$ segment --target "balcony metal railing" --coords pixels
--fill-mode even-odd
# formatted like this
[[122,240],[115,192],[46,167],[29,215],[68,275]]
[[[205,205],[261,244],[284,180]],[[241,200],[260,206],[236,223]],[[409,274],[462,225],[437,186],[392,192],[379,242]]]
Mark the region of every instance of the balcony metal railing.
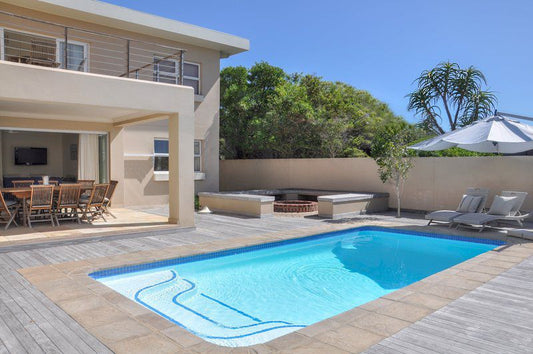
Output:
[[0,11],[0,59],[8,61],[72,70],[82,71],[99,74],[183,85],[185,50],[177,47],[90,30],[73,27],[2,11]]

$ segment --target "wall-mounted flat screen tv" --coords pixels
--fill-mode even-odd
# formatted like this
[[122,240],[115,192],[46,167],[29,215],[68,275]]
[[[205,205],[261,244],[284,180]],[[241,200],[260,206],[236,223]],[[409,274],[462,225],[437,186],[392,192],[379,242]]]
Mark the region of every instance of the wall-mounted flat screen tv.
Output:
[[15,147],[15,165],[47,165],[47,148],[32,148],[34,147],[29,148],[25,147]]

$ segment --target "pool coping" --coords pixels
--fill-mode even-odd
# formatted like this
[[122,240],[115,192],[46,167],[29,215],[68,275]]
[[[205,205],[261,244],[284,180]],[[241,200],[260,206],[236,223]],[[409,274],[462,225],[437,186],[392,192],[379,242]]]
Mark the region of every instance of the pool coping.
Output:
[[170,260],[178,258],[236,249],[354,228],[358,226],[347,223],[284,231],[240,238],[166,248],[36,267],[19,269],[19,273],[85,328],[90,333],[115,352],[126,352],[143,347],[147,349],[156,347],[163,351],[204,352],[208,351],[225,352],[252,349],[259,352],[302,349],[337,352],[359,352],[386,338],[448,304],[533,255],[533,248],[527,240],[517,244],[515,239],[500,234],[450,230],[437,227],[399,225],[395,223],[365,221],[365,225],[392,228],[432,234],[450,235],[508,241],[509,243],[477,256],[368,303],[263,344],[240,348],[223,347],[207,342],[92,278],[87,274],[107,269]]
[[458,235],[452,235],[415,231],[411,231],[379,226],[356,226],[356,227],[304,236],[269,242],[253,245],[206,253],[195,254],[188,256],[184,256],[158,261],[120,267],[108,268],[90,273],[89,274],[92,278],[96,279],[128,273],[147,270],[216,258],[250,252],[258,250],[271,248],[303,242],[323,239],[336,236],[345,232],[360,231],[379,231],[386,232],[388,231],[399,234],[414,235],[419,237],[423,237],[462,241],[492,245],[496,247],[505,245],[505,241],[490,239],[469,237]]

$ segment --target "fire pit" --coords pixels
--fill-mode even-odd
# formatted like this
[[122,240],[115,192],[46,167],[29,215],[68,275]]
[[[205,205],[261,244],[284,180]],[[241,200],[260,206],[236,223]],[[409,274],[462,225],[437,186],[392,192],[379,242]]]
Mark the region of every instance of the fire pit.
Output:
[[318,210],[318,203],[313,201],[293,200],[283,200],[279,201],[274,201],[274,212],[287,213],[301,213],[314,212]]

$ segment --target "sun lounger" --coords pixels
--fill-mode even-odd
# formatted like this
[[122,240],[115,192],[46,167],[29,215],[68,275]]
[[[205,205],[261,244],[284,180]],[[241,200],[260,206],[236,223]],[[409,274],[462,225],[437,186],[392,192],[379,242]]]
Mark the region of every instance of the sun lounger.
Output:
[[[469,213],[458,216],[453,219],[453,223],[458,225],[457,227],[463,226],[478,227],[480,232],[491,223],[512,222],[516,222],[521,226],[523,225],[523,221],[529,216],[529,213],[522,213],[520,210],[528,194],[527,192],[502,191],[501,196],[504,197],[515,197],[515,199],[511,201],[512,206],[508,214],[501,214],[492,212],[482,213]],[[496,197],[492,204],[496,203]]]
[[[461,210],[461,207],[464,200],[464,196],[456,210],[442,210],[434,211],[428,214],[424,217],[429,220],[428,225],[436,221],[446,223],[450,223],[457,217],[466,213],[457,210]],[[476,213],[480,212],[484,209],[489,192],[489,189],[477,188],[468,188],[466,192],[466,196],[478,196],[482,198],[478,205],[474,208]]]

